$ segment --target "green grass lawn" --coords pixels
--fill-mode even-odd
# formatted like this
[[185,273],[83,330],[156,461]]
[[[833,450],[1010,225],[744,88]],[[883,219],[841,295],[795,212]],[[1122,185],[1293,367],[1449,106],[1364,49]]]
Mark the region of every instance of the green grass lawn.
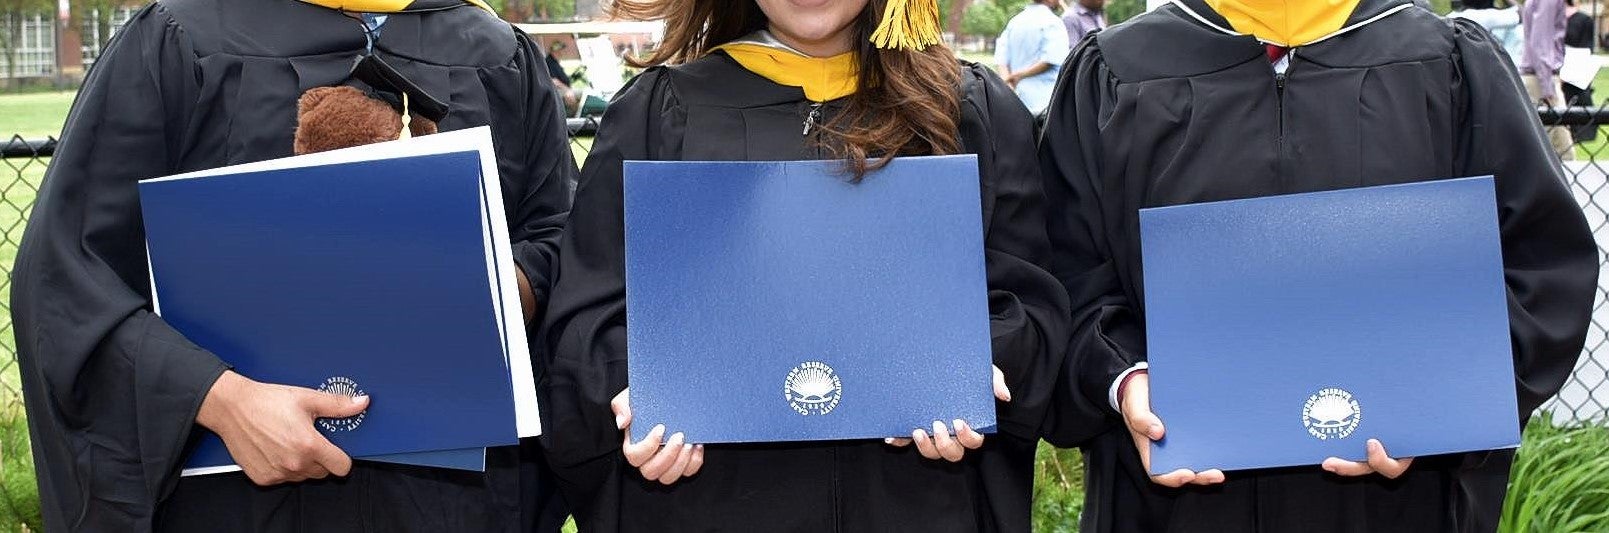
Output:
[[[10,313],[0,314],[0,531],[40,531],[39,506],[20,388],[20,377],[14,356],[14,337]],[[49,159],[0,159],[0,272],[5,275],[0,281],[0,302],[9,302],[11,289],[10,274],[26,222],[25,217],[34,201]],[[14,95],[0,95],[0,145],[16,136],[31,139],[58,135],[74,95],[70,92],[40,92]]]
[[25,94],[0,94],[0,137],[9,138],[15,134],[30,138],[58,135],[67,114],[68,109],[74,96],[74,92],[41,92]]
[[[10,288],[9,275],[25,225],[25,215],[31,208],[49,159],[0,159],[0,272],[7,275],[0,283],[0,301],[9,302]],[[29,139],[58,135],[71,103],[73,93],[45,92],[13,95],[0,95],[0,146],[16,135]],[[14,362],[8,354],[14,353],[10,316],[8,312],[0,317],[0,347],[5,351],[0,356],[0,419],[15,412],[20,416],[21,399],[11,396],[21,388]],[[0,442],[0,453],[5,452]]]
[[993,68],[994,66],[993,54],[983,53],[977,53],[963,52],[956,54],[962,59]]
[[[1581,143],[1575,146],[1577,161],[1604,159],[1609,160],[1609,153],[1604,150],[1605,144],[1609,142],[1609,132],[1605,132],[1601,126],[1596,139]],[[1599,71],[1592,84],[1595,100],[1595,107],[1601,107],[1609,97],[1609,67]]]
[[[25,216],[32,205],[48,159],[40,160],[8,160],[0,160],[0,273],[6,276],[0,280],[0,301],[9,304],[11,286],[9,278],[25,226]],[[14,393],[20,390],[20,383],[13,358],[9,355],[15,352],[10,313],[2,313],[0,317],[0,364],[0,418],[14,410],[20,411],[20,398],[13,397]]]

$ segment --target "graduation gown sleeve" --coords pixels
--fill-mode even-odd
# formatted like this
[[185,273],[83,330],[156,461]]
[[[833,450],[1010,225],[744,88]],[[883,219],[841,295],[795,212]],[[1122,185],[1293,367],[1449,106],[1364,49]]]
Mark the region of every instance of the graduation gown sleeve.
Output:
[[1045,438],[1057,446],[1073,446],[1100,433],[1104,427],[1080,421],[1116,418],[1108,398],[1108,389],[1122,371],[1145,359],[1143,325],[1137,310],[1138,295],[1126,290],[1113,256],[1112,228],[1105,227],[1108,220],[1122,220],[1106,212],[1114,204],[1104,197],[1101,166],[1104,141],[1099,125],[1109,117],[1102,117],[1102,102],[1111,100],[1116,81],[1103,63],[1095,39],[1086,39],[1074,50],[1051,101],[1058,103],[1049,109],[1039,155],[1046,181],[1045,190],[1053,209],[1047,211],[1049,238],[1055,253],[1053,271],[1067,292],[1071,303],[1071,335],[1056,408]]
[[193,73],[194,51],[159,3],[140,10],[118,34],[90,73],[74,104],[57,151],[42,186],[16,262],[12,308],[44,518],[47,530],[128,531],[148,529],[155,505],[177,480],[182,450],[203,397],[227,366],[213,355],[194,346],[152,313],[136,181],[170,173],[185,144],[188,104],[196,100],[197,78]]
[[547,369],[539,384],[546,427],[553,428],[541,437],[566,496],[576,507],[578,518],[590,513],[588,505],[623,460],[621,434],[612,415],[609,401],[627,386],[622,179],[622,161],[649,158],[647,132],[654,131],[663,71],[651,68],[623,89],[610,105],[581,174],[572,215],[562,239],[562,250],[542,335],[548,349]]
[[989,69],[973,66],[962,73],[974,79],[963,113],[977,113],[977,120],[963,120],[963,135],[969,150],[978,152],[984,174],[986,233],[984,241],[995,365],[1002,370],[1013,400],[999,405],[998,420],[1001,430],[1029,440],[1037,440],[1050,407],[1066,344],[1067,304],[1065,291],[1049,272],[1050,252],[1043,222],[1046,213],[1041,173],[1034,155],[1034,118],[1005,84]]
[[[546,70],[544,57],[535,43],[522,32],[515,32],[519,45],[515,58],[522,72],[531,73],[529,81],[520,85],[526,93],[518,101],[523,103],[526,119],[516,125],[522,128],[518,137],[498,137],[498,143],[517,142],[520,150],[499,150],[499,157],[523,159],[514,164],[502,162],[499,168],[517,168],[524,174],[504,181],[505,187],[512,182],[525,188],[518,197],[504,199],[509,206],[510,228],[514,259],[530,281],[539,312],[548,300],[560,239],[569,210],[572,181],[577,172],[568,140],[563,108],[555,103],[556,91],[550,80],[541,76]],[[539,315],[533,324],[541,322]]]
[[1520,418],[1522,422],[1547,399],[1557,393],[1571,373],[1583,346],[1597,282],[1598,252],[1582,212],[1570,192],[1559,158],[1554,156],[1514,68],[1499,42],[1478,24],[1462,19],[1452,19],[1460,77],[1455,88],[1456,110],[1463,115],[1457,150],[1460,176],[1495,175]]

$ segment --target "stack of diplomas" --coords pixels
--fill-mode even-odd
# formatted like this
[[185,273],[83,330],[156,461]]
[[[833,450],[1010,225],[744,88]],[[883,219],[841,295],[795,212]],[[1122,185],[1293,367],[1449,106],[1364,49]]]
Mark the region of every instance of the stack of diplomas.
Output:
[[[484,469],[484,447],[510,445],[540,432],[534,386],[490,131],[480,128],[348,149],[146,180],[139,184],[157,313],[177,330],[251,379],[351,395],[366,394],[373,399],[367,412],[347,419],[320,419],[316,424],[331,441],[355,458],[478,470]],[[209,432],[187,459],[186,475],[236,469],[221,441]]]

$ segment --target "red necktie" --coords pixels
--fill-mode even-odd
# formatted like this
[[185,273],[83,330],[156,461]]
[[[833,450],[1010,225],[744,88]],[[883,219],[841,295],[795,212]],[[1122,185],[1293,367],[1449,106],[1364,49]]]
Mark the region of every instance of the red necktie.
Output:
[[1266,44],[1266,53],[1271,63],[1278,63],[1288,52],[1287,48],[1271,44]]

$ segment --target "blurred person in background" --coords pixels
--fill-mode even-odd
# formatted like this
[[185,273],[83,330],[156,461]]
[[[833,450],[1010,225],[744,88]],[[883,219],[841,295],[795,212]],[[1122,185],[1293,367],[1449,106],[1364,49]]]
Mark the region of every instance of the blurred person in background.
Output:
[[1063,21],[1068,33],[1069,42],[1075,45],[1089,33],[1106,28],[1108,24],[1104,10],[1106,0],[1074,0],[1073,4],[1068,7],[1063,17]]
[[1054,8],[1060,6],[1060,0],[1034,0],[1008,22],[1007,26],[997,40],[995,58],[998,72],[1031,112],[1037,115],[1044,112],[1049,102],[1060,68],[1070,49],[1067,31],[1061,19],[1054,13]]
[[[1579,9],[1578,0],[1566,0],[1566,31],[1563,44],[1568,48],[1585,49],[1589,54],[1594,46],[1594,25],[1592,16]],[[1561,85],[1566,104],[1570,106],[1594,107],[1593,89],[1590,85],[1586,87],[1579,87],[1564,80]],[[1596,139],[1598,126],[1594,125],[1583,125],[1570,128],[1572,141],[1577,144]]]
[[557,57],[566,47],[564,41],[554,41],[549,46],[545,59],[550,78],[562,103],[566,115],[575,115],[582,97],[582,92],[572,87],[573,79],[566,71]]
[[1566,33],[1564,39],[1565,46],[1591,49],[1594,45],[1594,28],[1592,16],[1580,10],[1578,0],[1566,0]]
[[1519,9],[1511,5],[1503,8],[1495,8],[1493,0],[1464,0],[1459,8],[1451,12],[1448,16],[1466,19],[1476,23],[1488,30],[1497,40],[1510,57],[1513,63],[1518,64],[1523,54],[1524,46],[1524,30],[1520,20]]
[[[1563,65],[1565,52],[1566,14],[1565,0],[1529,0],[1519,7],[1521,21],[1525,31],[1524,44],[1519,67],[1523,82],[1531,99],[1539,106],[1550,107],[1562,107],[1566,104],[1558,73]],[[1553,126],[1545,129],[1554,152],[1565,160],[1573,160],[1573,145],[1568,128]]]

